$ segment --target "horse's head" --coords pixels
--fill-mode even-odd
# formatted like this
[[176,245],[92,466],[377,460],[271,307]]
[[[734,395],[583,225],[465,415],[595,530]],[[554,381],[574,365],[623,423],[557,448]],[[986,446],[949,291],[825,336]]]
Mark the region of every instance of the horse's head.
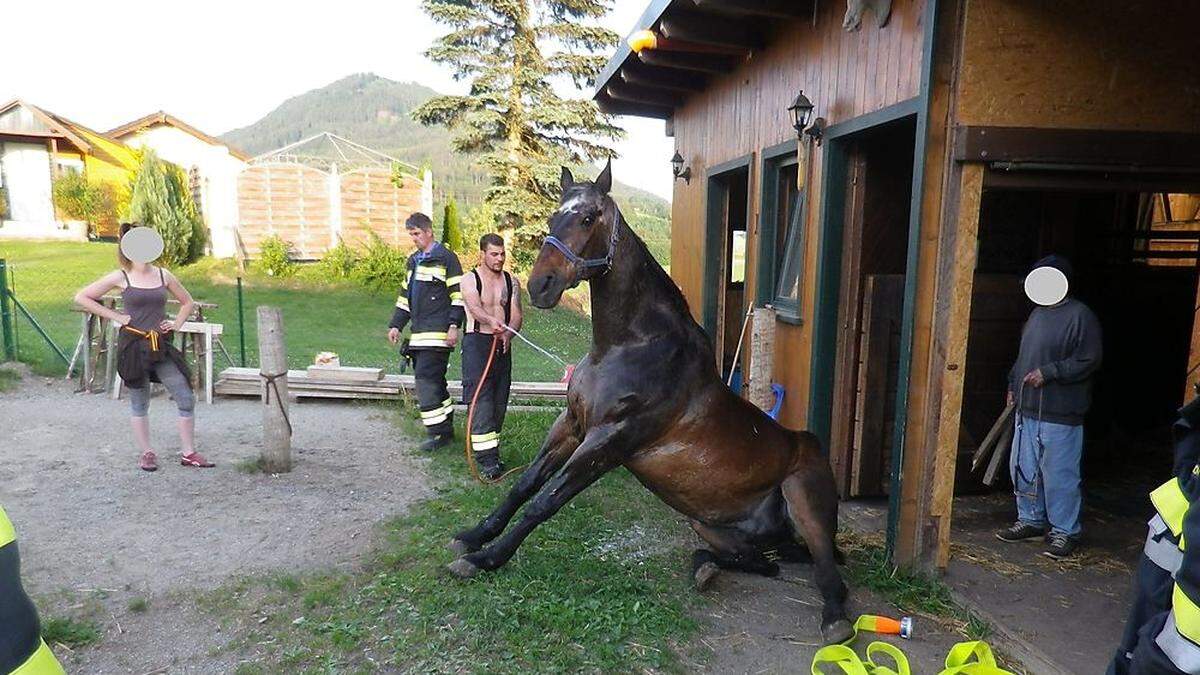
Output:
[[594,182],[575,182],[571,172],[564,167],[561,176],[562,195],[559,208],[549,217],[549,235],[542,247],[530,274],[528,286],[532,303],[539,308],[553,308],[559,301],[563,292],[583,280],[594,278],[607,272],[611,264],[618,219],[617,207],[609,195],[612,183],[611,160]]

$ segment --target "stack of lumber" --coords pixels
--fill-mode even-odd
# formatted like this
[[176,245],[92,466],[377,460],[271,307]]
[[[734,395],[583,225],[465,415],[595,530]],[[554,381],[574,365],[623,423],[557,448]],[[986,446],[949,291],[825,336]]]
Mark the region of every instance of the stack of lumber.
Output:
[[[400,398],[402,388],[410,396],[415,396],[415,384],[413,375],[382,374],[381,369],[309,366],[307,370],[288,370],[288,394],[301,398],[389,399]],[[223,396],[261,396],[261,381],[258,369],[230,367],[221,372],[215,384],[215,394]],[[565,383],[543,382],[512,382],[511,397],[515,399],[565,399],[567,387]],[[462,395],[462,381],[449,381],[448,386],[451,397],[457,401]]]

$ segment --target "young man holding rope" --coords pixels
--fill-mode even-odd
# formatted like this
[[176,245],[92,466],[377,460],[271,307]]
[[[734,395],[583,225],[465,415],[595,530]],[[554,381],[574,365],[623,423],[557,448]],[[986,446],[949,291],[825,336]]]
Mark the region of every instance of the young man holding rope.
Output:
[[[462,290],[467,312],[466,331],[463,340],[463,356],[462,365],[464,402],[473,406],[469,413],[471,446],[482,477],[494,481],[504,473],[505,468],[499,457],[500,434],[509,398],[511,379],[511,339],[514,331],[519,331],[522,324],[519,282],[504,269],[506,254],[503,238],[490,232],[480,239],[480,263],[465,279]],[[490,358],[490,368],[485,372]]]
[[418,249],[408,260],[406,276],[403,280],[387,336],[391,344],[396,344],[403,329],[411,320],[412,330],[409,347],[414,363],[416,387],[421,419],[430,438],[420,447],[424,451],[432,451],[450,444],[453,440],[453,410],[446,379],[449,356],[459,339],[458,331],[464,320],[464,303],[460,285],[462,278],[461,263],[455,254],[434,239],[431,220],[424,213],[413,213],[406,222],[406,229]]

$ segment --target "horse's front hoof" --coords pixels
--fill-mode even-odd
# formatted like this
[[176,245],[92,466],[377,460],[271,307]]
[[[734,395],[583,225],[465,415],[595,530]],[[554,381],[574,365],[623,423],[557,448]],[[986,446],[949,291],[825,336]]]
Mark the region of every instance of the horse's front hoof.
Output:
[[451,574],[460,579],[468,579],[477,575],[482,570],[461,556],[446,567]]
[[846,619],[839,619],[827,625],[823,626],[821,630],[824,643],[827,645],[843,643],[851,638],[854,634],[853,625]]
[[697,590],[702,592],[708,589],[719,574],[720,570],[719,566],[710,561],[704,563],[697,568],[694,573],[694,583]]
[[448,543],[447,548],[452,552],[459,556],[462,556],[478,550],[477,548],[472,546],[460,539],[454,538]]

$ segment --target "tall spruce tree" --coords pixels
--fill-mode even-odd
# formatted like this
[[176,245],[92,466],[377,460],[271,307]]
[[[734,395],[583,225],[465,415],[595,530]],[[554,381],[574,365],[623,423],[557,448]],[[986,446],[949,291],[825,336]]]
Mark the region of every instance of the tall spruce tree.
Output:
[[559,192],[559,165],[611,157],[614,153],[604,144],[624,135],[589,99],[560,97],[553,84],[568,81],[578,89],[592,86],[606,59],[600,52],[616,45],[619,35],[594,23],[609,11],[608,0],[421,0],[429,16],[452,28],[425,53],[431,60],[451,66],[457,79],[471,82],[467,95],[434,97],[414,111],[414,118],[426,125],[444,125],[454,132],[453,146],[458,152],[479,154],[492,179],[484,198],[497,213],[498,227],[513,234],[513,257],[520,266],[532,262],[546,219],[556,205]]

